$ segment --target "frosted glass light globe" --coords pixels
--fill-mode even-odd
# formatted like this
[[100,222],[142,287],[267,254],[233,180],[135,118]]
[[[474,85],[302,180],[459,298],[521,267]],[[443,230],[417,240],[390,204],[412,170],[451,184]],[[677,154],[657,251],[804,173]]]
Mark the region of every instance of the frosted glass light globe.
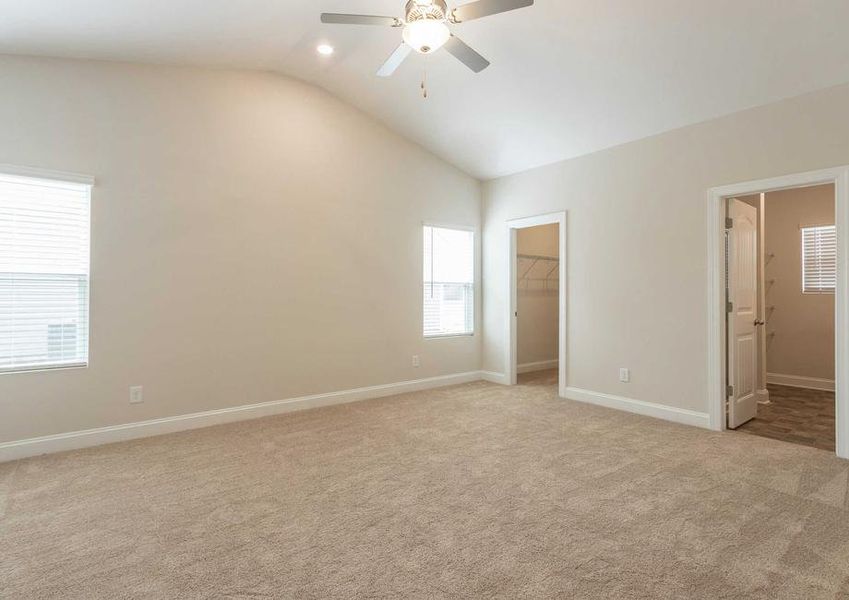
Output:
[[450,38],[451,34],[449,29],[444,22],[431,19],[422,19],[408,23],[404,28],[403,33],[403,38],[406,43],[419,53],[426,54],[432,53],[442,47]]

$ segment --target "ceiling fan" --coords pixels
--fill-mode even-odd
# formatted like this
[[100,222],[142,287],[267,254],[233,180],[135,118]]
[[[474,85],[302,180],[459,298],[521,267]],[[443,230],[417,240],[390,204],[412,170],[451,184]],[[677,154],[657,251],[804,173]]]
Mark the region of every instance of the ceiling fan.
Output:
[[413,50],[423,54],[430,54],[443,47],[475,73],[482,71],[491,64],[486,59],[451,33],[448,25],[461,23],[496,14],[533,5],[535,0],[479,0],[455,8],[449,11],[445,0],[410,0],[406,2],[404,19],[394,17],[350,14],[322,13],[321,18],[322,23],[385,26],[402,29],[403,43],[397,48],[378,71],[377,76],[390,77]]

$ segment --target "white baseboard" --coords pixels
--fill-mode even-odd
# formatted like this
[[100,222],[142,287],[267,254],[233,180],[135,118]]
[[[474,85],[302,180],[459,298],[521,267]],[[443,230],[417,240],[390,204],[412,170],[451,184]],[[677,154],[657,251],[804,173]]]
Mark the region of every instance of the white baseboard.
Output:
[[486,381],[502,385],[509,385],[509,381],[506,374],[487,371],[480,371],[480,378]]
[[827,379],[790,375],[771,373],[767,373],[767,383],[786,386],[827,391],[835,391],[835,381]]
[[708,429],[710,428],[709,414],[623,397],[571,387],[567,387],[565,397],[572,400],[601,406],[687,425]]
[[517,366],[517,373],[521,374],[524,373],[553,369],[558,367],[559,363],[558,359],[552,359],[554,360],[541,361],[521,364]]
[[771,403],[769,397],[769,391],[766,389],[760,389],[756,390],[757,403],[765,405]]
[[59,434],[4,443],[0,444],[0,462],[4,462],[39,455],[83,448],[189,430],[314,408],[383,397],[475,381],[485,378],[480,371],[463,373],[375,386],[221,409],[73,432]]

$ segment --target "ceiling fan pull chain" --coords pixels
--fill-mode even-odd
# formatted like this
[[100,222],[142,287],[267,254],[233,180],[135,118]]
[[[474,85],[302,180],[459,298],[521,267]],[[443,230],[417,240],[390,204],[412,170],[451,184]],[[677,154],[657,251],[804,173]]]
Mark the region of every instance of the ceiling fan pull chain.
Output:
[[421,87],[424,100],[428,98],[427,83],[427,71],[425,68],[421,85]]

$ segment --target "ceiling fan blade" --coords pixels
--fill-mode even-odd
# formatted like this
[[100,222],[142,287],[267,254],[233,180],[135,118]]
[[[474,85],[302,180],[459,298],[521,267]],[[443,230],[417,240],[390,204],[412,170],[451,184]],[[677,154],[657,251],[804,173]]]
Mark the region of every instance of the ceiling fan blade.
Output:
[[321,13],[321,23],[337,24],[368,25],[399,27],[404,24],[401,20],[393,17],[365,15],[328,13]]
[[390,77],[408,56],[412,50],[410,46],[403,42],[392,54],[377,72],[377,75],[381,77]]
[[452,34],[451,37],[444,47],[448,52],[454,56],[469,68],[477,74],[487,68],[490,64],[487,60],[474,50]]
[[534,0],[480,0],[457,7],[451,12],[451,21],[457,23],[464,22],[500,13],[530,6],[534,4]]

